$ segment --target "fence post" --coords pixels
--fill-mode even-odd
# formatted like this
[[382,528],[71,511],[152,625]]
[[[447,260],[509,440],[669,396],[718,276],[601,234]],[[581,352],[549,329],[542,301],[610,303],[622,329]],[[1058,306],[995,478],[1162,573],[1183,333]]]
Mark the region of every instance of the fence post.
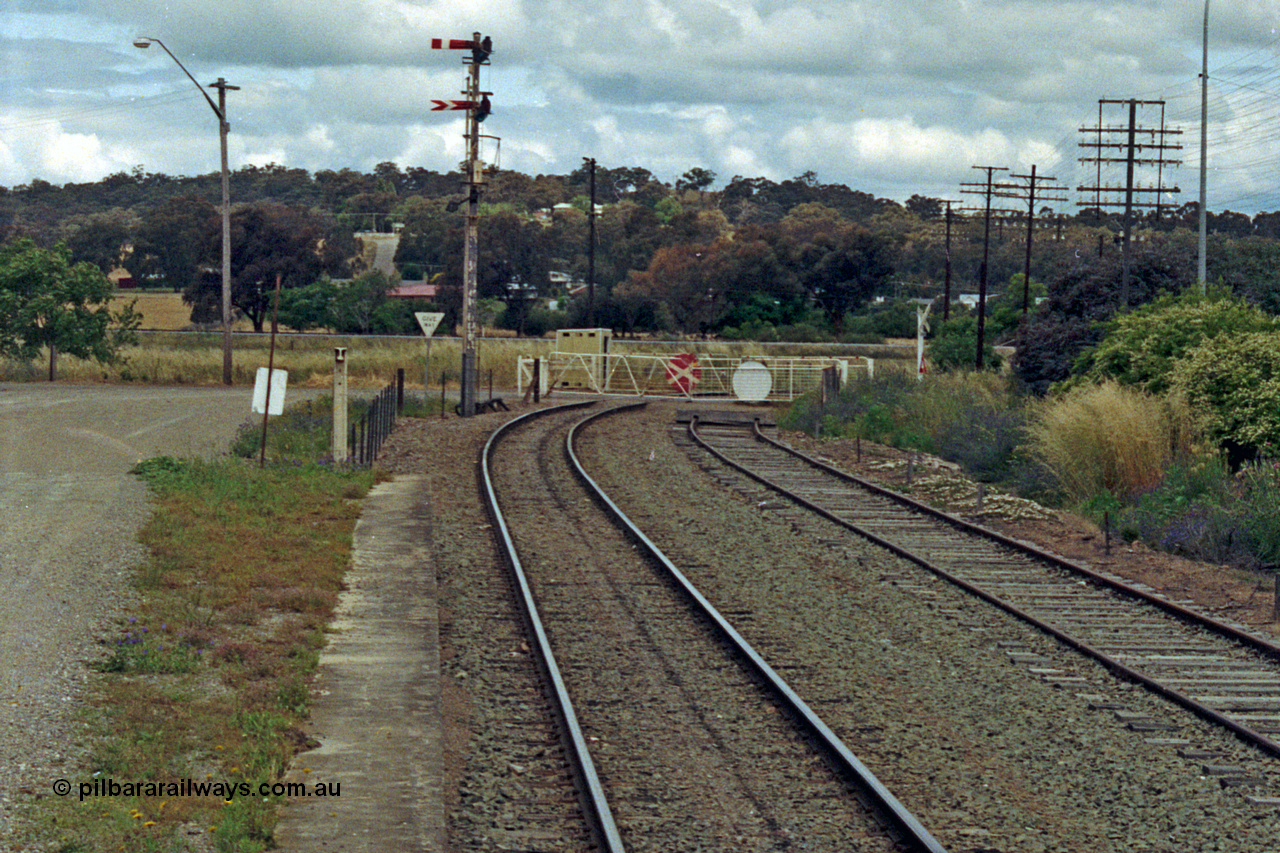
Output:
[[402,413],[404,405],[404,394],[405,372],[403,368],[397,368],[397,403],[395,411],[397,415]]
[[346,461],[349,457],[348,424],[347,374],[346,347],[334,347],[333,399],[333,418],[332,455],[335,463]]

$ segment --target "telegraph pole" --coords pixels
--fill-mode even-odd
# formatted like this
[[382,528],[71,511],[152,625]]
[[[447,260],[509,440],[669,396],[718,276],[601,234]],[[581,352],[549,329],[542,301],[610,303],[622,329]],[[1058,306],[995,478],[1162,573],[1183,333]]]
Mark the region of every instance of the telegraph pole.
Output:
[[[1025,253],[1022,312],[1025,317],[1029,310],[1029,286],[1035,216],[1038,182],[1050,183],[1044,189],[1049,193],[1065,191],[1064,187],[1055,185],[1050,182],[1056,182],[1056,178],[1037,175],[1037,167],[1033,164],[1029,175],[1020,175],[1010,174],[1013,178],[1027,181],[1026,189],[1028,205],[1027,236]],[[1042,195],[1040,201],[1066,201],[1065,197],[1054,195],[1046,196]]]
[[589,226],[588,245],[588,305],[586,315],[586,324],[588,328],[595,328],[595,281],[596,207],[596,160],[592,158],[585,158],[589,168],[589,201],[588,222]]
[[951,260],[952,216],[952,200],[945,200],[946,207],[945,220],[945,273],[943,317],[944,323],[949,319],[949,308],[951,300],[952,267]]
[[[972,168],[986,171],[985,189],[961,190],[968,193],[980,193],[985,195],[984,218],[984,241],[983,258],[979,271],[979,283],[977,337],[975,361],[975,370],[983,370],[983,354],[985,331],[985,307],[988,285],[988,274],[992,203],[993,195],[1002,195],[1006,193],[997,193],[997,189],[1008,189],[1007,185],[1002,187],[994,183],[994,175],[995,171],[1008,171],[1006,167],[982,166],[976,166]],[[985,185],[968,183],[962,186],[981,187]]]
[[[1099,212],[1103,206],[1124,207],[1122,239],[1123,265],[1120,311],[1127,311],[1129,300],[1131,257],[1130,246],[1134,208],[1153,208],[1158,218],[1161,209],[1166,206],[1160,199],[1165,192],[1181,192],[1179,187],[1167,188],[1163,185],[1163,168],[1168,165],[1179,165],[1182,161],[1166,158],[1165,151],[1181,151],[1181,144],[1165,142],[1168,136],[1181,134],[1182,130],[1165,128],[1163,114],[1165,101],[1153,101],[1100,99],[1099,104],[1099,125],[1093,128],[1081,128],[1081,133],[1096,134],[1098,140],[1078,143],[1080,148],[1097,148],[1096,156],[1081,158],[1081,162],[1097,164],[1099,177],[1095,186],[1079,186],[1077,191],[1094,193]],[[1128,121],[1126,125],[1104,127],[1101,117],[1103,105],[1128,106]],[[1125,164],[1125,182],[1123,186],[1107,186],[1102,184],[1101,171],[1103,163]],[[1161,119],[1159,128],[1139,127],[1137,120],[1138,106],[1160,106]],[[1153,186],[1136,186],[1135,171],[1138,166],[1153,166],[1157,168],[1157,180]],[[1123,193],[1123,200],[1102,201],[1102,193]],[[1154,201],[1146,202],[1134,198],[1144,194],[1154,197]],[[1104,156],[1104,149],[1111,149],[1124,156]],[[1155,155],[1142,157],[1139,152],[1150,149]],[[1104,142],[1104,134],[1112,134]],[[1122,133],[1124,141],[1116,140]]]
[[1207,247],[1207,135],[1208,95],[1208,41],[1209,19],[1209,0],[1205,0],[1204,9],[1201,82],[1202,86],[1201,97],[1199,198],[1198,247],[1198,257],[1197,274],[1199,293],[1203,296],[1206,292],[1207,266],[1206,253]]
[[218,112],[220,127],[221,226],[222,230],[221,251],[221,286],[223,334],[223,383],[228,386],[233,384],[231,333],[232,318],[231,301],[230,193],[228,155],[228,135],[230,126],[226,118],[226,91],[241,88],[227,83],[225,79],[221,77],[209,87],[218,89]]

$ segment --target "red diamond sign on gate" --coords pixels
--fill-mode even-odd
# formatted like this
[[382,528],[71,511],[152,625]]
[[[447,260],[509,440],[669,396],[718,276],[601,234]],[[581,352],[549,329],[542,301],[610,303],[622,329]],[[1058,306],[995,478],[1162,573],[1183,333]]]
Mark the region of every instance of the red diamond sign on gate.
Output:
[[669,384],[682,393],[689,394],[701,379],[701,369],[697,361],[696,355],[692,353],[681,353],[671,358],[666,367],[666,376]]

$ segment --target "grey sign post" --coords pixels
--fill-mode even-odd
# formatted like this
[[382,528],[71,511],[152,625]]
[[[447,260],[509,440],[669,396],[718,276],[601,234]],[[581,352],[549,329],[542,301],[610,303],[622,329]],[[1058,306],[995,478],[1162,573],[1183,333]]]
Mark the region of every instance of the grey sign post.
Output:
[[429,380],[430,346],[433,333],[445,316],[443,312],[415,312],[415,317],[421,328],[426,339],[426,354],[424,366],[424,406],[430,385]]

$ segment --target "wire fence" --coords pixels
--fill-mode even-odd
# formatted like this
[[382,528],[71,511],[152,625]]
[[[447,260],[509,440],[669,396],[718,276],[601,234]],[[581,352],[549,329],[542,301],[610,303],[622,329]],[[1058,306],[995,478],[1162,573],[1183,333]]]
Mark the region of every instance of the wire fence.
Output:
[[397,418],[403,407],[403,370],[400,370],[396,380],[388,384],[377,393],[358,422],[352,423],[349,432],[349,461],[364,468],[372,465],[382,444],[393,429]]
[[540,395],[557,390],[588,391],[606,395],[671,397],[691,400],[703,397],[733,398],[750,401],[788,402],[821,386],[825,372],[833,368],[845,383],[853,370],[874,374],[874,360],[860,356],[830,357],[724,356],[692,353],[668,354],[554,352],[540,359],[522,357],[517,360],[518,394],[534,386]]

